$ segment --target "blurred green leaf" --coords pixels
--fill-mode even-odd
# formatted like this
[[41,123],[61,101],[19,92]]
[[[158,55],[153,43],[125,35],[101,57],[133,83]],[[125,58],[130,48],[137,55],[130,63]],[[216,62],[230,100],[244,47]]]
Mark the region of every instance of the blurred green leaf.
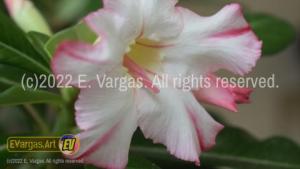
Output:
[[47,19],[51,24],[51,25],[54,30],[60,30],[78,22],[80,19],[89,14],[89,13],[99,9],[102,7],[102,0],[42,0],[44,1],[38,0],[32,0],[35,4],[46,17]]
[[295,31],[292,25],[290,24],[286,21],[267,14],[247,14],[246,17],[254,31],[257,35],[259,39],[263,40],[263,55],[272,55],[277,53],[287,48],[291,43],[295,41],[296,35]]
[[55,17],[59,19],[62,22],[69,23],[79,19],[85,16],[89,13],[96,10],[101,8],[102,4],[102,1],[100,0],[93,0],[75,1],[65,0],[61,0],[55,5],[57,6],[55,14]]
[[[2,144],[1,146],[0,144],[0,154],[3,155],[1,154],[5,153],[6,149],[6,144]],[[1,157],[2,157],[2,156],[1,155]]]
[[203,161],[213,165],[219,164],[220,165],[227,165],[231,167],[239,168],[252,169],[261,169],[265,168],[272,169],[300,169],[300,146],[285,138],[278,137],[274,137],[263,141],[259,141],[254,138],[250,135],[240,129],[230,128],[232,129],[227,129],[223,132],[222,132],[218,138],[216,147],[212,151],[207,153],[203,155]]
[[140,168],[147,169],[160,169],[157,165],[146,159],[140,156],[134,155],[130,155],[129,157],[129,161],[127,167],[127,169],[142,169]]
[[6,148],[6,145],[4,144],[2,145],[0,145],[0,158],[1,156],[0,161],[0,166],[1,168],[5,168],[6,164],[6,158],[9,157],[9,153]]
[[62,106],[59,112],[58,111],[57,118],[55,124],[53,128],[53,133],[55,133],[57,135],[61,135],[66,133],[70,133],[72,128],[73,126],[74,128],[74,118],[73,114],[74,112],[73,108],[67,109],[69,108],[63,107]]
[[[279,137],[270,138],[264,141],[259,141],[241,129],[231,128],[225,128],[218,137],[216,146],[210,151],[202,153],[201,158],[201,165],[209,168],[214,167],[224,167],[235,168],[254,169],[300,169],[300,147],[293,142],[287,139]],[[168,152],[162,146],[153,145],[149,142],[142,141],[141,135],[135,135],[131,149],[131,152],[142,155],[151,160],[163,168],[171,168],[175,169],[186,168],[192,169],[197,167],[185,162],[178,160],[170,156]]]
[[12,21],[0,11],[0,27],[2,32],[0,35],[0,64],[6,64],[25,69],[33,72],[42,73],[46,73],[46,74],[50,72],[47,66],[47,62],[46,64],[41,57],[34,49],[31,45],[26,36]]
[[[160,169],[159,167],[150,161],[140,156],[134,155],[129,155],[129,159],[126,169]],[[90,165],[85,165],[85,169],[98,169],[100,168]]]
[[3,106],[7,106],[23,104],[42,103],[59,103],[62,101],[60,96],[46,91],[40,90],[36,90],[34,91],[29,89],[24,91],[21,86],[14,86],[0,93],[0,105]]
[[28,38],[32,44],[32,45],[35,49],[40,55],[44,60],[45,62],[49,64],[50,60],[50,57],[47,52],[44,46],[45,46],[46,42],[49,40],[49,36],[46,35],[38,32],[29,32],[27,35]]
[[6,144],[6,139],[11,135],[24,135],[33,134],[37,128],[36,127],[34,122],[32,118],[27,114],[22,106],[15,106],[11,107],[1,107],[0,122],[0,131],[2,138],[0,136],[0,144]]
[[11,66],[5,65],[0,64],[0,81],[2,84],[13,85],[20,85],[23,74],[27,73],[27,74],[29,73],[24,70],[17,68]]
[[6,145],[0,145],[0,153],[1,153],[6,150]]
[[79,24],[74,26],[70,28],[64,30],[54,35],[46,44],[46,48],[51,56],[52,55],[53,55],[58,45],[62,42],[68,40],[74,40],[83,41],[87,42],[92,43],[96,40],[97,37],[95,33],[91,30],[85,24],[81,23]]
[[1,10],[6,12],[6,8],[4,2],[5,1],[0,1],[0,10]]

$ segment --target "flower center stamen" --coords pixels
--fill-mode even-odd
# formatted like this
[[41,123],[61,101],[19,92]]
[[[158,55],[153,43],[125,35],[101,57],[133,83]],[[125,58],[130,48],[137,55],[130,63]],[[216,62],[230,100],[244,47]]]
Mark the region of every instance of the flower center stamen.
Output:
[[161,56],[159,50],[150,46],[143,44],[150,44],[145,42],[150,42],[147,40],[139,40],[137,41],[133,41],[128,48],[125,55],[124,56],[123,62],[123,66],[127,69],[129,74],[133,77],[142,79],[142,84],[143,82],[144,87],[155,93],[159,93],[159,89],[155,86],[152,85],[152,81],[150,77],[156,74],[153,72],[158,72],[160,68],[161,60]]

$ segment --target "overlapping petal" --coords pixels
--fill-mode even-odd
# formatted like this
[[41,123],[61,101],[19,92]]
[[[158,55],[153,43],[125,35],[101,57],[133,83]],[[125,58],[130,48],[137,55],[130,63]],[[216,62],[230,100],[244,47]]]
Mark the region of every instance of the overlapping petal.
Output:
[[199,155],[202,151],[209,149],[215,142],[215,138],[217,134],[223,127],[223,126],[213,120],[210,116],[196,100],[190,92],[186,92],[176,89],[166,88],[168,89],[161,89],[160,93],[154,95],[146,91],[139,91],[140,102],[138,104],[139,119],[138,123],[146,138],[151,138],[157,143],[162,143],[167,146],[170,153],[181,159],[195,162],[196,164],[200,164]]
[[183,31],[177,39],[171,42],[173,45],[165,49],[165,60],[166,64],[165,69],[166,72],[172,72],[176,66],[172,66],[179,63],[188,65],[185,70],[183,68],[182,73],[204,74],[208,72],[213,72],[220,69],[225,69],[238,74],[243,75],[251,70],[255,65],[261,54],[261,49],[262,43],[257,38],[244,18],[242,14],[240,5],[236,4],[232,4],[226,6],[216,14],[210,17],[202,17],[184,8],[179,8],[179,9],[183,16],[184,20],[184,27]]
[[114,48],[115,47],[121,50],[122,48],[122,52],[126,52],[125,51],[131,41],[134,40],[138,33],[139,29],[136,25],[129,23],[128,19],[117,13],[111,9],[107,8],[104,8],[92,13],[85,18],[84,20],[91,29],[97,33],[100,37],[105,37],[108,41],[109,39],[110,44],[114,44]]
[[101,77],[104,73],[108,72],[117,67],[120,67],[122,63],[122,56],[120,52],[117,47],[115,49],[113,46],[106,38],[102,37],[100,41],[95,45],[82,42],[68,41],[64,42],[59,45],[53,58],[51,66],[52,70],[56,76],[61,76],[64,85],[73,85],[78,86],[80,78],[86,82],[97,78],[97,76]]
[[104,5],[105,9],[111,10],[124,18],[125,22],[120,25],[126,30],[132,30],[135,32],[135,36],[141,38],[147,38],[153,40],[159,41],[167,39],[176,37],[182,31],[183,25],[181,14],[180,14],[175,6],[178,0],[105,0]]
[[87,163],[91,163],[100,167],[115,169],[124,169],[128,160],[128,154],[131,138],[137,126],[137,117],[134,102],[133,92],[131,89],[127,92],[121,92],[115,88],[99,88],[96,83],[91,83],[92,87],[91,89],[87,89],[81,90],[79,97],[76,103],[76,120],[77,124],[83,131],[78,135],[81,142],[81,146],[79,152],[69,158],[82,159]]
[[245,103],[249,103],[249,98],[252,91],[251,89],[247,88],[240,88],[236,86],[230,86],[232,85],[226,83],[221,79],[217,79],[216,75],[211,74],[209,75],[208,76],[210,85],[209,88],[200,88],[194,91],[195,96],[200,102],[205,103],[211,104],[225,108],[231,111],[237,112],[237,104]]
[[177,37],[181,32],[183,28],[183,22],[182,17],[176,7],[175,9],[175,5],[177,2],[177,0],[155,0],[151,1],[147,0],[143,0],[142,2],[144,7],[143,12],[144,19],[143,26],[144,30],[143,31],[143,37],[153,40],[160,41],[168,39]]

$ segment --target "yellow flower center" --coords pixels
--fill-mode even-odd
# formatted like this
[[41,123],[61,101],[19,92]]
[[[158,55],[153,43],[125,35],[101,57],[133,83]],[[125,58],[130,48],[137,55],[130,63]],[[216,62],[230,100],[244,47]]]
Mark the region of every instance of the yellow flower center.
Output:
[[156,72],[160,68],[162,57],[158,47],[154,45],[158,44],[156,42],[145,39],[140,39],[136,41],[135,41],[130,45],[127,54],[126,52],[126,56],[127,56],[140,67],[147,71]]

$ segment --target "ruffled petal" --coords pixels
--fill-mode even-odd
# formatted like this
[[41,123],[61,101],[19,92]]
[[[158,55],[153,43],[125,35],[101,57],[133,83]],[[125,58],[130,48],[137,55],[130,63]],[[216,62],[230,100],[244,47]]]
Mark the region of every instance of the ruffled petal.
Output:
[[79,81],[89,82],[89,81],[97,78],[110,71],[118,65],[122,65],[122,58],[117,56],[120,55],[117,50],[117,48],[110,48],[111,44],[108,43],[108,40],[103,37],[99,40],[101,41],[94,45],[81,42],[69,41],[64,42],[59,45],[55,53],[51,63],[51,67],[53,72],[61,83],[61,80],[63,85],[74,85],[78,87]]
[[237,104],[248,103],[250,102],[249,98],[252,91],[252,89],[246,88],[233,87],[229,84],[227,84],[223,81],[219,80],[216,79],[218,78],[214,75],[210,74],[207,78],[209,78],[210,86],[209,88],[200,88],[195,91],[194,92],[195,97],[201,102],[211,104],[222,107],[231,111],[237,112]]
[[110,9],[115,12],[127,19],[126,20],[123,25],[126,30],[126,27],[131,27],[131,30],[134,30],[138,38],[146,38],[157,41],[163,40],[175,37],[179,35],[183,28],[183,24],[181,15],[175,6],[178,0],[105,0],[104,5],[105,9]]
[[137,127],[137,118],[136,111],[134,107],[134,98],[133,91],[129,90],[126,92],[121,92],[116,88],[99,88],[96,83],[92,83],[92,88],[81,90],[78,100],[76,103],[76,121],[82,132],[78,135],[80,139],[81,145],[79,152],[69,158],[76,159],[82,159],[86,162],[100,167],[112,169],[124,169],[128,160],[128,152],[132,136]]
[[202,17],[184,8],[179,8],[179,10],[182,14],[184,19],[184,29],[180,36],[174,41],[168,42],[174,44],[164,50],[166,56],[165,59],[166,64],[165,71],[170,72],[174,71],[174,66],[171,64],[180,63],[190,65],[182,73],[200,73],[213,72],[220,69],[225,69],[238,74],[243,75],[252,69],[261,55],[262,42],[258,40],[251,28],[244,18],[242,14],[240,5],[236,4],[232,4],[226,6],[218,13],[210,17]]
[[151,40],[160,41],[176,37],[180,34],[183,28],[183,22],[182,17],[180,13],[175,6],[177,2],[177,0],[143,0],[143,14],[144,18],[143,27],[143,37],[151,39]]
[[126,50],[130,42],[133,41],[138,34],[140,29],[136,25],[129,23],[128,18],[127,18],[123,16],[111,9],[107,8],[104,8],[92,13],[86,17],[84,19],[88,26],[101,37],[105,36],[108,40],[110,44],[114,44],[114,46],[122,52],[125,53]]
[[201,152],[210,148],[215,144],[215,140],[217,133],[224,127],[213,119],[196,100],[191,92],[185,92],[175,89],[167,88],[169,89],[161,89],[160,93],[154,95],[145,91],[140,91],[138,97],[140,97],[138,107],[138,124],[146,138],[151,138],[157,143],[161,143],[167,146],[168,151],[173,155],[181,159],[194,162],[199,165],[200,164],[199,157]]

